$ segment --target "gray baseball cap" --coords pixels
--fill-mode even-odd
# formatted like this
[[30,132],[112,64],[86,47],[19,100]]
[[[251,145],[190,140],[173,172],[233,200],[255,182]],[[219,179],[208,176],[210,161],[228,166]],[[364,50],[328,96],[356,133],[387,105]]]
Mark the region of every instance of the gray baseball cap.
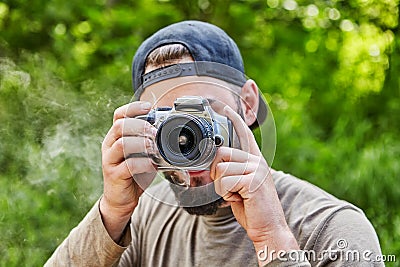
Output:
[[[244,70],[243,60],[236,44],[223,30],[216,26],[205,22],[197,21],[183,21],[168,26],[159,30],[143,42],[137,50],[133,59],[132,68],[132,77],[133,89],[137,98],[141,95],[144,89],[151,84],[164,80],[176,77],[185,76],[208,76],[220,79],[242,87],[245,83],[247,79]],[[195,61],[194,63],[185,63],[173,65],[158,69],[144,75],[147,56],[155,49],[169,44],[180,44],[186,47]],[[257,120],[249,127],[252,129],[256,128],[265,120],[267,113],[267,107],[260,91],[259,94],[259,106],[257,114]],[[207,64],[208,61],[217,64]]]

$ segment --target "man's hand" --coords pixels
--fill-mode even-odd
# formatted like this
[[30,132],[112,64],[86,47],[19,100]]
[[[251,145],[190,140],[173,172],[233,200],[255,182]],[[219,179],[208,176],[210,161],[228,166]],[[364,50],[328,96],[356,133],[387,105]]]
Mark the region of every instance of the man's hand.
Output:
[[[226,115],[232,122],[241,145],[241,150],[233,148],[221,147],[218,150],[217,155],[211,166],[211,171],[210,176],[214,180],[216,192],[231,204],[232,211],[237,220],[247,232],[248,236],[253,242],[257,252],[266,246],[269,251],[274,250],[277,252],[282,250],[287,251],[299,249],[298,245],[286,222],[282,208],[272,178],[271,169],[262,155],[251,131],[245,123],[237,113],[227,106],[225,110]],[[264,265],[271,259],[268,256],[268,261],[260,263]]]
[[104,184],[104,193],[100,203],[100,211],[102,215],[103,223],[114,242],[119,240],[134,210],[138,203],[139,198],[148,185],[150,185],[155,175],[156,170],[150,158],[143,156],[129,157],[129,155],[146,155],[153,145],[151,137],[155,135],[156,129],[146,121],[134,118],[135,116],[147,114],[151,107],[151,103],[139,101],[127,104],[115,110],[112,126],[108,132],[102,144],[102,164]]

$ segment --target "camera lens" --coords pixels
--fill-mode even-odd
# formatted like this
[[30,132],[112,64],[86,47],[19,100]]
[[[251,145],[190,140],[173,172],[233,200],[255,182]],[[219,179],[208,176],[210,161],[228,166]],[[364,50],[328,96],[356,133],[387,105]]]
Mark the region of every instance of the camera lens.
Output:
[[156,141],[160,154],[169,164],[180,167],[196,167],[209,164],[211,163],[210,158],[213,158],[215,154],[215,146],[212,140],[213,132],[212,127],[208,121],[203,118],[188,114],[181,114],[177,115],[174,115],[166,119],[160,126],[157,133]]
[[197,142],[195,134],[192,129],[187,126],[189,125],[183,125],[172,130],[169,135],[167,145],[168,145],[170,150],[176,154],[178,155],[181,154],[186,156],[190,154],[195,148],[196,140]]

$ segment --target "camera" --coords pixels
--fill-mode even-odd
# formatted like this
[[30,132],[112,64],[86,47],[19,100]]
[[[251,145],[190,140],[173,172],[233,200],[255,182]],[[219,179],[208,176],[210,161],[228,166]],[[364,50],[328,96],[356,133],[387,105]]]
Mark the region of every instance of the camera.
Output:
[[184,96],[176,99],[172,108],[170,107],[160,107],[153,109],[146,115],[135,117],[147,121],[154,126],[157,130],[155,141],[158,153],[157,157],[152,157],[154,162],[162,169],[204,170],[208,169],[215,157],[216,151],[218,147],[223,146],[234,147],[234,130],[230,120],[226,117],[219,114],[213,111],[208,100],[202,97],[196,96]]

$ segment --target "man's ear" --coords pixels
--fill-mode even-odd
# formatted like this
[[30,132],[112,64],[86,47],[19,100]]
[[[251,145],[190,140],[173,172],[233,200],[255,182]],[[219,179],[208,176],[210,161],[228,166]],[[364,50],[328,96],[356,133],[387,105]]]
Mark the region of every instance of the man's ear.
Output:
[[240,97],[241,95],[241,101],[244,118],[245,123],[249,126],[253,124],[256,121],[259,104],[259,92],[257,84],[252,80],[247,80],[245,84],[243,86],[241,90]]

